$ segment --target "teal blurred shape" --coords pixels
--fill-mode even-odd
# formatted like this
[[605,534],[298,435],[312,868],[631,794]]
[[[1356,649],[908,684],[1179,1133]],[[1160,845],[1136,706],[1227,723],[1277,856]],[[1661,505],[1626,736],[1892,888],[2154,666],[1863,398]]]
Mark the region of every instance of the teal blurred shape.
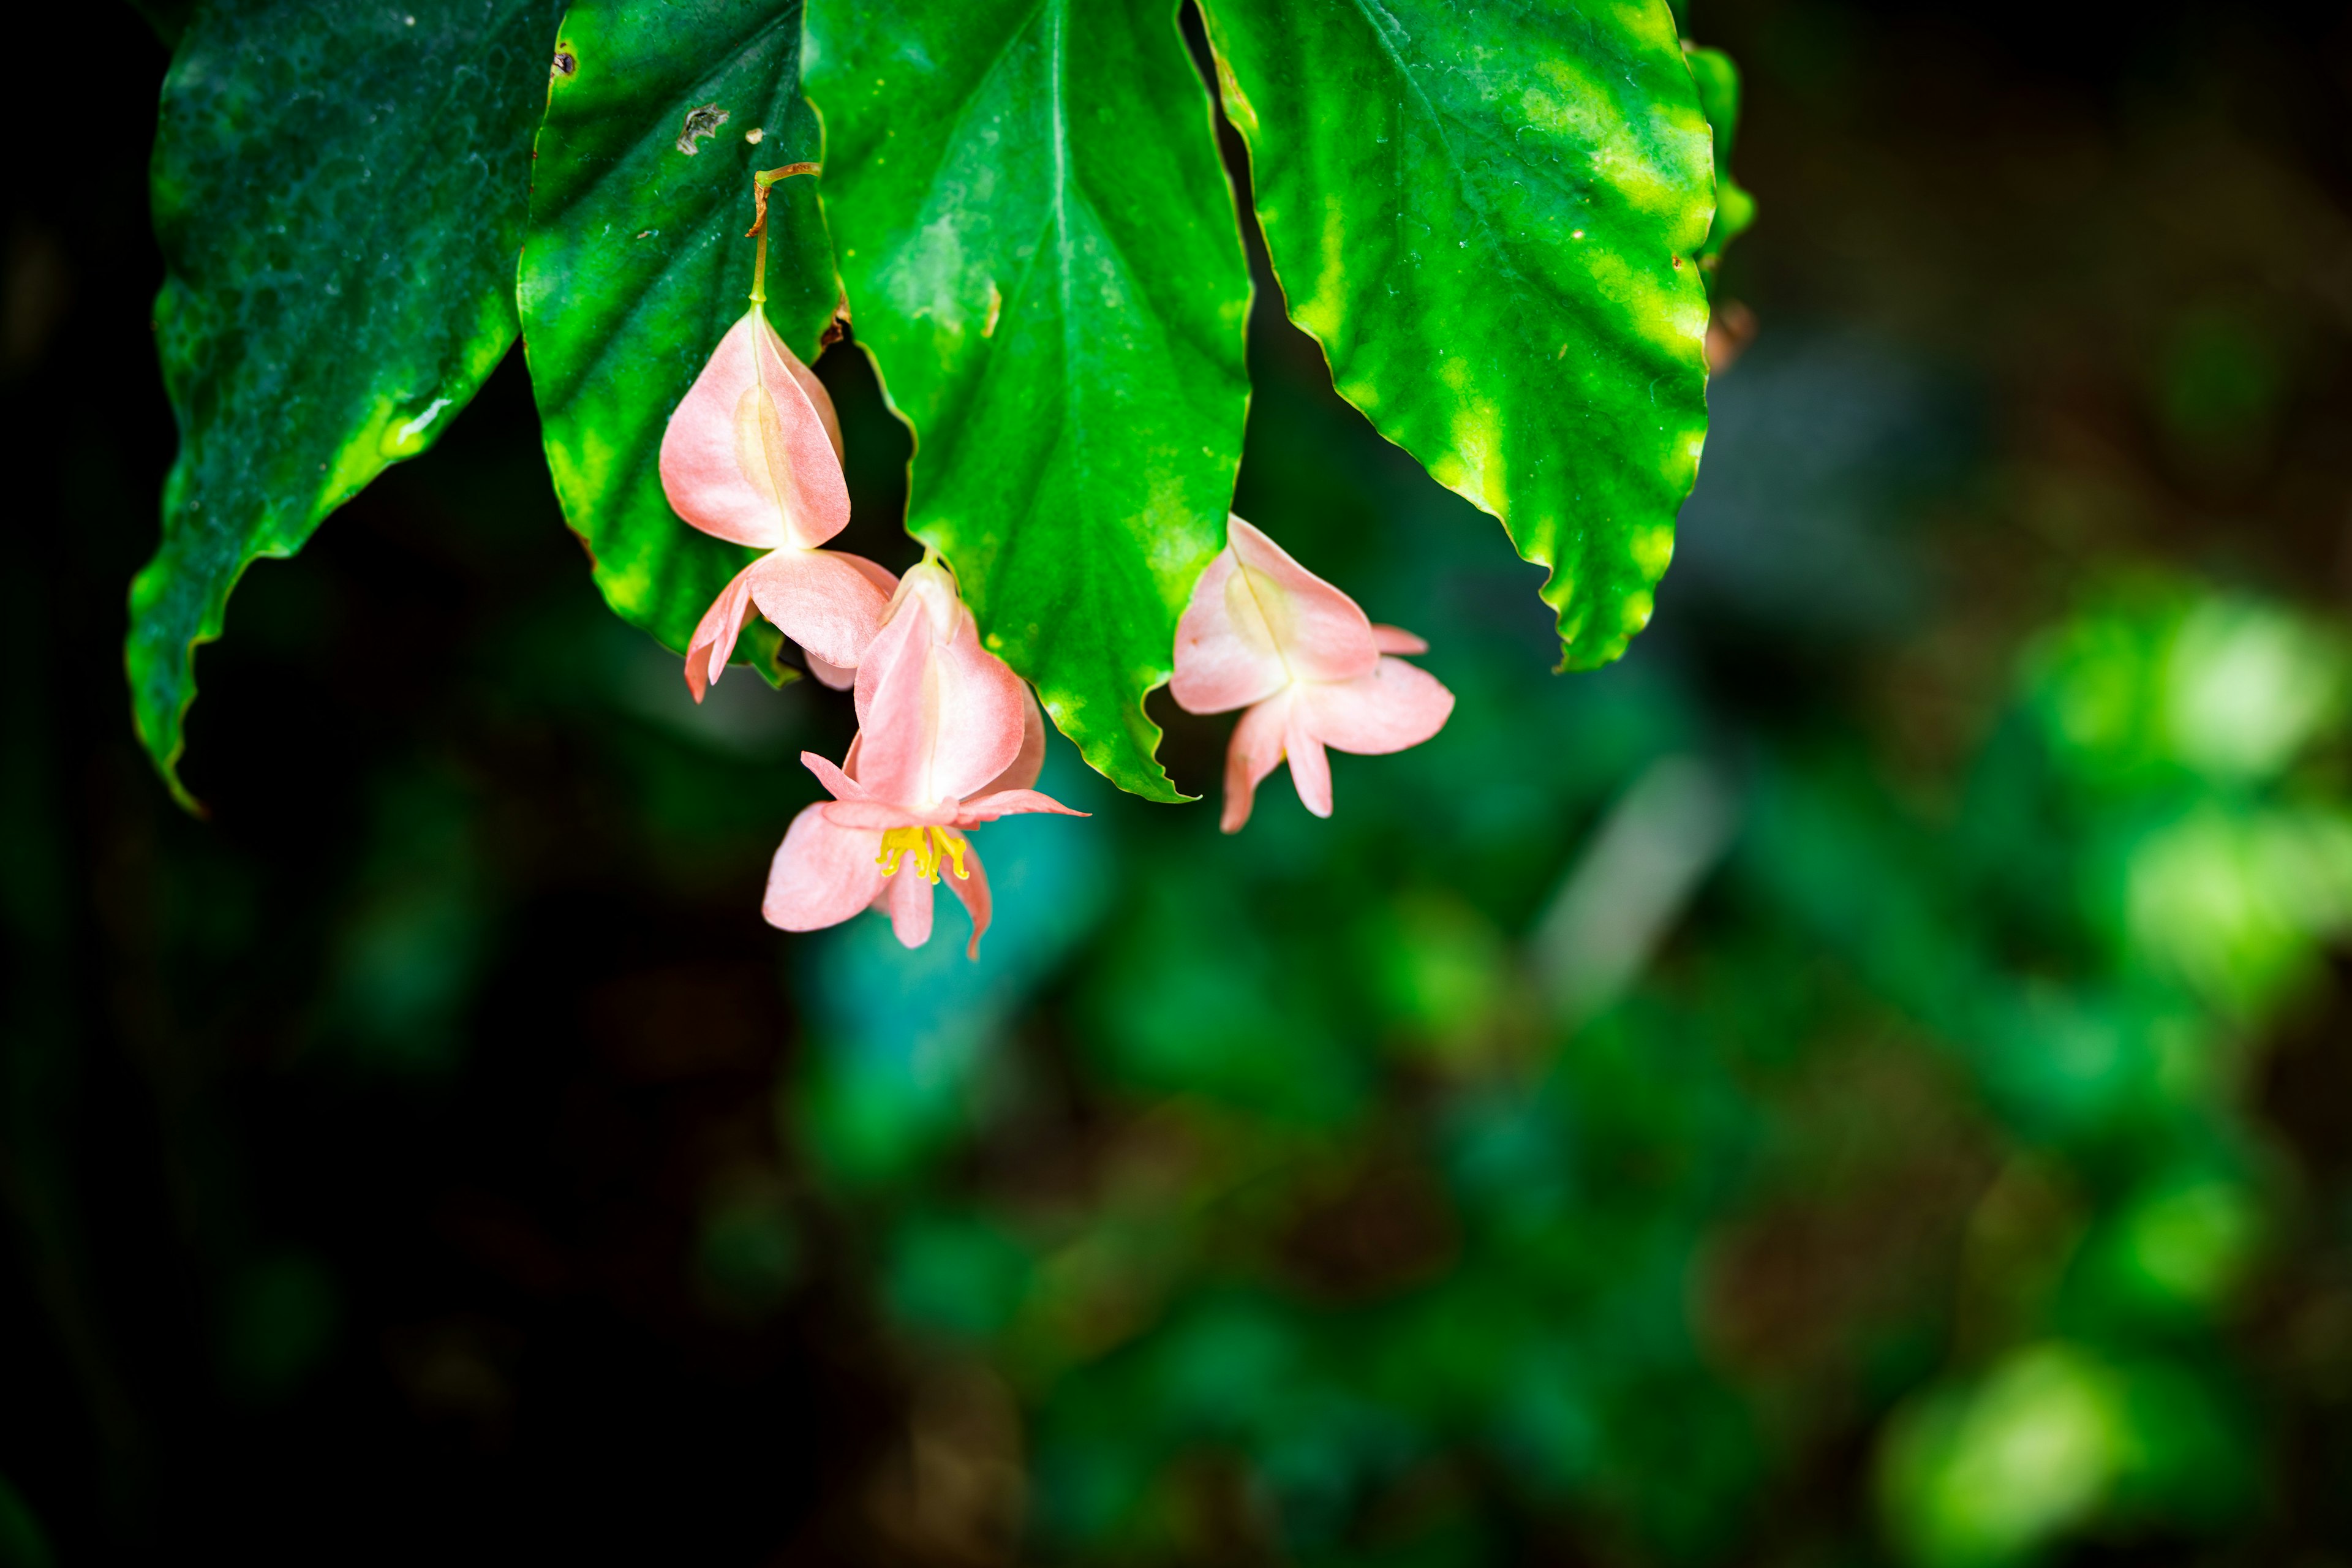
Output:
[[[868,912],[826,932],[793,940],[792,967],[805,1013],[809,1048],[788,1112],[826,1174],[851,1186],[884,1186],[911,1175],[973,1122],[992,1051],[1009,1019],[1091,931],[1107,905],[1111,868],[1101,822],[1039,815],[1006,817],[974,832],[971,842],[985,866],[993,899],[993,919],[976,960],[966,958],[968,931],[960,905],[944,887],[934,891],[938,925],[928,945],[910,951],[898,942],[886,918]],[[1078,765],[1066,744],[1053,743],[1038,788],[1079,809],[1098,809],[1109,789]]]

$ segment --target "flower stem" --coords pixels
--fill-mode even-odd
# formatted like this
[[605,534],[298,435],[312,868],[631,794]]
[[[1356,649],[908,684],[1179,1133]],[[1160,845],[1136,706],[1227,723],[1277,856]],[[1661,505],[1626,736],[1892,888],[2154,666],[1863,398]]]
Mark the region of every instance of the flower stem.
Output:
[[754,278],[750,300],[756,307],[765,303],[765,268],[768,241],[767,220],[770,188],[785,178],[802,174],[814,175],[820,173],[820,164],[810,162],[798,162],[767,171],[755,171],[753,175],[755,219],[746,237],[757,238]]

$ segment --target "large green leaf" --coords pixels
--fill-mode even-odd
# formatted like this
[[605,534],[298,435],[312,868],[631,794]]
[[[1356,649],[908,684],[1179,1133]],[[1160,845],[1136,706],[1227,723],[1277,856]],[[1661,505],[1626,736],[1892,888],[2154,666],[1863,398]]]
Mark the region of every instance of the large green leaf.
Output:
[[1707,237],[1714,200],[1709,128],[1664,2],[1505,0],[1472,6],[1442,0],[1299,4],[1297,0],[1203,0],[1226,110],[1248,142],[1257,210],[1292,318],[1324,344],[1339,392],[1444,484],[1505,522],[1522,556],[1554,568],[1543,595],[1558,611],[1566,667],[1590,668],[1614,658],[1649,617],[1654,588],[1671,556],[1674,516],[1694,480],[1705,426],[1706,293],[1694,258]]
[[860,342],[919,438],[910,483],[911,530],[951,561],[991,647],[1038,687],[1045,707],[1090,763],[1127,789],[1161,800],[1180,799],[1153,758],[1160,732],[1142,711],[1143,695],[1170,676],[1175,623],[1199,573],[1223,543],[1247,406],[1244,351],[1249,289],[1234,207],[1218,160],[1207,96],[1180,37],[1173,0],[820,0],[809,16],[807,78],[827,129],[824,200]]
[[307,0],[216,0],[197,9],[163,84],[152,183],[154,219],[168,273],[154,312],[159,351],[182,441],[164,494],[162,546],[133,583],[127,661],[138,733],[177,796],[188,802],[177,776],[196,644],[219,637],[229,592],[253,559],[294,554],[324,517],[392,462],[424,451],[471,396],[514,337],[511,270],[523,231],[530,136],[539,115],[558,6],[551,0],[403,0],[397,5],[318,5]]
[[[555,485],[568,520],[591,550],[597,584],[615,611],[681,651],[714,596],[755,552],[698,533],[671,510],[660,484],[657,452],[668,419],[723,334],[746,311],[756,251],[751,239],[753,171],[817,158],[819,129],[799,87],[799,0],[684,0],[663,5],[587,0],[564,15],[544,126],[535,147],[529,233],[520,281],[526,352]],[[813,179],[796,176],[775,186],[769,207],[768,320],[796,351],[813,359],[839,296]],[[745,654],[768,666],[776,634],[761,624],[747,628]]]

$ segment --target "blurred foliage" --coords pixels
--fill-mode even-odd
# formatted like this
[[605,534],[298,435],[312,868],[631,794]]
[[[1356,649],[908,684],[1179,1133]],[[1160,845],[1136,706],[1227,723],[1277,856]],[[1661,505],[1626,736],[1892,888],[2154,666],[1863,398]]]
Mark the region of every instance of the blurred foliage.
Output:
[[[32,168],[8,239],[5,379],[22,563],[0,579],[0,1562],[150,1561],[215,1546],[245,1560],[1227,1563],[2006,1564],[2352,1561],[2352,648],[2342,627],[2351,237],[2339,32],[2186,10],[2070,43],[2042,14],[1759,5],[1697,18],[1748,67],[1739,168],[1769,205],[1714,279],[1764,330],[1711,395],[1714,434],[1652,632],[1611,672],[1559,679],[1528,568],[1335,398],[1315,348],[1261,311],[1240,508],[1382,618],[1423,632],[1460,706],[1437,742],[1395,758],[1339,758],[1328,824],[1271,784],[1245,834],[1113,793],[1056,742],[1045,784],[1097,816],[982,829],[1000,914],[976,964],[953,930],[910,955],[876,921],[783,939],[756,916],[765,858],[812,786],[793,757],[846,746],[846,705],[813,686],[726,682],[698,710],[670,658],[605,614],[549,496],[527,387],[502,372],[433,453],[386,475],[297,561],[257,566],[208,675],[189,781],[217,816],[187,822],[155,786],[121,717],[119,582],[150,546],[170,415],[121,391],[155,264],[139,228],[146,126],[97,121],[72,176]],[[846,544],[898,565],[905,442],[856,354],[830,354],[858,508]],[[1181,787],[1215,784],[1226,730],[1153,702]]]

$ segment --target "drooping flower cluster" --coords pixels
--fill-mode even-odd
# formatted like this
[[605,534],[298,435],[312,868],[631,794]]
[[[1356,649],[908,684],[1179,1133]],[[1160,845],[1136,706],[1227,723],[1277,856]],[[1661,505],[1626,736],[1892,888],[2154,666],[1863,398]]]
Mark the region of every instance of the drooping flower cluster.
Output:
[[[812,164],[757,175],[760,249],[751,310],[728,331],[669,421],[658,460],[666,494],[681,518],[707,534],[764,551],[727,585],[694,630],[685,679],[698,702],[722,673],[753,607],[802,648],[816,679],[853,694],[859,729],[840,765],[808,752],[801,759],[831,795],[797,815],[772,861],[762,912],[772,925],[801,932],[836,924],[869,908],[886,912],[900,942],[918,948],[932,932],[934,889],[943,879],[971,915],[973,957],[992,915],[990,887],[967,830],[1009,814],[1076,812],[1034,789],[1046,746],[1043,714],[1026,683],[985,647],[948,567],[929,556],[900,579],[871,560],[825,547],[850,518],[838,421],[826,389],[763,319],[766,194],[772,182]],[[1178,628],[1172,695],[1196,714],[1245,709],[1230,743],[1223,826],[1230,834],[1247,822],[1256,786],[1286,755],[1301,800],[1318,816],[1333,809],[1326,747],[1367,753],[1398,751],[1433,736],[1450,713],[1454,698],[1438,681],[1394,655],[1426,651],[1419,637],[1371,623],[1349,597],[1305,569],[1244,519],[1231,518],[1228,545],[1201,576]]]
[[1026,686],[981,644],[974,621],[945,568],[927,560],[906,574],[884,626],[859,662],[854,692],[860,729],[841,767],[806,752],[801,759],[834,798],[807,807],[795,818],[772,863],[762,911],[771,923],[788,931],[809,931],[837,923],[869,907],[886,910],[902,943],[916,948],[929,940],[933,918],[933,889],[950,870],[950,887],[971,915],[973,956],[991,917],[990,893],[980,858],[964,836],[969,827],[1009,815],[1043,812],[1083,816],[1034,789],[1045,753],[1044,719]]
[[1286,755],[1300,800],[1316,816],[1328,817],[1334,809],[1327,747],[1360,754],[1391,753],[1432,738],[1451,714],[1454,698],[1437,679],[1394,655],[1425,653],[1425,641],[1397,627],[1373,625],[1351,598],[1305,568],[1244,519],[1229,519],[1229,543],[1200,577],[1178,628],[1171,695],[1186,711],[1205,715],[1244,708],[1229,744],[1222,827],[1237,832],[1251,816],[1256,786]]
[[716,537],[767,551],[739,573],[700,620],[688,652],[688,680],[698,700],[724,669],[751,605],[806,651],[817,678],[840,689],[877,632],[896,580],[887,569],[863,557],[821,548],[849,521],[849,500],[842,467],[838,422],[827,390],[772,329],[757,303],[727,333],[667,425],[658,460],[664,489],[674,509],[692,526]]
[[823,547],[846,525],[849,510],[837,419],[827,391],[768,324],[758,300],[725,336],[667,426],[659,461],[665,492],[680,517],[705,533],[766,550],[726,586],[695,630],[686,659],[686,679],[698,702],[723,671],[752,606],[802,647],[815,676],[836,689],[853,688],[859,731],[841,765],[811,752],[801,758],[834,798],[801,812],[773,859],[762,912],[777,927],[802,931],[835,924],[869,907],[886,910],[904,944],[920,947],[931,934],[934,888],[944,879],[971,914],[973,954],[992,916],[986,875],[964,831],[1002,816],[1039,811],[1080,815],[1033,789],[1045,751],[1043,716],[1026,685],[982,645],[947,568],[929,558],[899,579],[873,561]]

